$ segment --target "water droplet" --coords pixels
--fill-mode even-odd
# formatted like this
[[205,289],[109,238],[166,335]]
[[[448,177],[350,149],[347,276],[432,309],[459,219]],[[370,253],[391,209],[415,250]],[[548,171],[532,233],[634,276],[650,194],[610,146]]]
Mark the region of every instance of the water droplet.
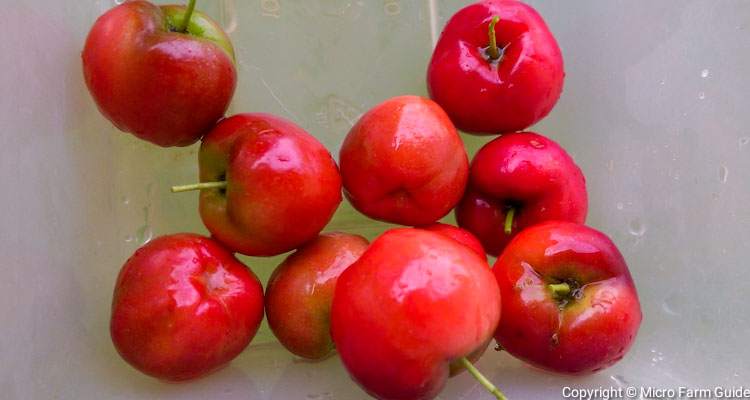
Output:
[[144,225],[137,230],[135,238],[140,245],[144,245],[151,241],[153,237],[153,231],[149,225]]
[[617,209],[619,210],[623,210],[624,208],[624,204],[622,202],[618,202],[616,205]]
[[679,294],[673,293],[666,297],[662,304],[662,309],[666,314],[674,316],[681,316],[680,305],[681,303]]
[[746,136],[739,139],[739,145],[741,148],[749,144],[750,142],[750,136]]
[[704,78],[708,78],[710,74],[710,73],[709,69],[703,69],[701,72],[701,77]]
[[645,234],[646,230],[646,226],[642,223],[640,219],[636,218],[637,219],[632,220],[629,225],[629,233],[634,236],[638,237],[642,237]]
[[664,86],[666,82],[664,81],[666,80],[661,80],[659,83],[659,85]]
[[136,239],[131,235],[129,235],[125,237],[125,241],[126,243],[130,243],[134,241]]
[[121,199],[121,203],[124,205],[128,205],[130,204],[130,200],[127,196],[123,196]]
[[721,166],[719,169],[719,178],[721,183],[726,183],[728,179],[728,174],[729,172],[727,167],[725,166]]
[[698,99],[703,100],[707,97],[706,96],[705,92],[700,91],[698,95]]
[[118,5],[122,4],[126,1],[128,0],[114,0],[114,3]]
[[629,386],[629,382],[621,375],[613,375],[609,378],[619,387],[625,387]]
[[651,351],[652,355],[651,362],[652,362],[652,366],[654,366],[665,359],[662,352],[655,350],[657,349],[652,349]]
[[322,392],[324,393],[316,394],[307,394],[306,398],[312,400],[324,400],[331,399],[331,393],[327,392]]

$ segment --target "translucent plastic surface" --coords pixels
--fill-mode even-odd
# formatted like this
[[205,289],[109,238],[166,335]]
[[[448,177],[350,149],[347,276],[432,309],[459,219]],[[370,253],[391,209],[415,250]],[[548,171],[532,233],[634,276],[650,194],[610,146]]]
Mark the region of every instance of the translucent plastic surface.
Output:
[[[543,14],[561,44],[568,74],[563,98],[549,117],[532,129],[556,139],[573,154],[589,179],[590,225],[609,233],[627,258],[639,289],[645,318],[634,348],[621,363],[598,374],[580,378],[556,376],[530,369],[503,353],[489,351],[478,365],[513,399],[559,398],[562,386],[587,387],[640,385],[713,387],[746,384],[750,381],[750,307],[747,298],[750,205],[750,1],[543,1],[529,1]],[[111,0],[17,2],[0,0],[2,12],[0,124],[0,250],[3,276],[0,280],[0,395],[3,399],[149,399],[358,399],[367,397],[348,377],[336,356],[316,365],[298,361],[282,349],[264,327],[250,347],[226,369],[195,383],[175,385],[158,382],[135,371],[119,358],[109,340],[108,325],[111,292],[119,267],[136,248],[154,236],[183,231],[205,232],[197,213],[197,194],[170,195],[168,186],[197,179],[197,147],[164,150],[118,132],[97,111],[82,81],[80,53],[86,33],[97,16],[116,3]],[[425,94],[425,73],[432,43],[447,17],[467,2],[455,0],[202,0],[198,6],[221,21],[231,33],[239,60],[239,86],[230,112],[267,111],[295,120],[336,152],[350,126],[364,110],[389,97],[405,93]],[[388,226],[360,216],[344,203],[328,229],[360,232],[372,238]],[[490,399],[467,374],[451,380],[441,398]],[[264,281],[281,258],[243,259]],[[489,139],[464,136],[472,153]]]

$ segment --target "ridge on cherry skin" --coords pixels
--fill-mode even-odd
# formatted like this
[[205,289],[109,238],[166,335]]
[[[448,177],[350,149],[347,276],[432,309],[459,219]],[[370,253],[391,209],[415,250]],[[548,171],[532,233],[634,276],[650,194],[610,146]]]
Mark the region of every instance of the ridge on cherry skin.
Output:
[[505,134],[492,140],[479,150],[472,161],[468,186],[463,198],[456,208],[455,215],[459,226],[473,233],[482,243],[488,254],[498,256],[517,233],[530,226],[549,220],[558,220],[579,223],[585,222],[588,209],[588,201],[585,178],[581,170],[563,148],[554,141],[539,134],[530,132]]
[[110,327],[111,337],[117,351],[128,363],[145,374],[168,381],[181,381],[194,379],[208,374],[227,364],[245,349],[255,335],[263,318],[263,290],[258,278],[229,252],[214,240],[194,234],[174,234],[157,238],[140,248],[129,258],[120,271],[114,291]]
[[427,85],[431,98],[442,106],[459,129],[466,132],[480,134],[498,134],[524,130],[548,115],[561,95],[565,76],[562,55],[555,38],[540,15],[531,7],[518,0],[483,0],[465,7],[452,16],[444,28],[432,56],[427,73]]
[[231,250],[250,256],[273,256],[295,249],[316,237],[332,218],[342,199],[340,174],[331,154],[316,138],[294,123],[278,116],[261,113],[249,113],[232,116],[221,121],[204,137],[199,153],[200,184],[172,187],[173,192],[200,190],[199,210],[202,221],[213,237]]
[[86,84],[100,112],[120,130],[163,147],[190,145],[199,140],[225,113],[235,90],[237,78],[233,47],[228,37],[218,24],[199,11],[176,5],[158,6],[146,1],[135,0],[126,2],[111,9],[97,19],[89,33],[82,54],[83,71]]
[[480,241],[472,233],[465,229],[448,224],[438,222],[430,225],[417,227],[417,228],[435,232],[450,238],[466,246],[471,249],[481,257],[485,259],[487,257],[484,249]]
[[625,261],[614,243],[605,234],[586,226],[569,222],[549,221],[526,229],[516,236],[498,259],[493,268],[502,296],[502,322],[495,335],[496,341],[512,355],[539,368],[565,374],[586,374],[596,372],[621,360],[634,342],[642,317],[637,291]]

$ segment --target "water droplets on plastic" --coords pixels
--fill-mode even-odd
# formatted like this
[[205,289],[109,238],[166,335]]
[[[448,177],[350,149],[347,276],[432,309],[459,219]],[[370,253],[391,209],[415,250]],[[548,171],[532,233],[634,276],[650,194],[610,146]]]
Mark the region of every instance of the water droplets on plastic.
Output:
[[727,167],[722,165],[719,169],[719,179],[721,183],[726,183],[728,179],[728,177],[729,171]]
[[680,296],[676,293],[672,293],[666,297],[662,303],[662,309],[667,315],[676,316],[680,316],[682,313],[680,309],[680,303],[681,305]]
[[665,358],[662,352],[655,350],[657,349],[652,349],[651,352],[652,356],[651,360],[651,364],[654,366],[659,363],[663,361],[664,361]]
[[307,394],[306,398],[310,400],[328,400],[332,399],[332,397],[331,393],[327,392],[322,392],[324,393],[319,393]]
[[644,223],[638,218],[634,218],[630,223],[628,228],[630,234],[636,237],[641,237],[645,234],[646,230],[646,227]]
[[708,78],[710,76],[710,72],[709,69],[703,69],[700,74],[703,79]]
[[619,387],[626,387],[630,386],[629,382],[621,375],[613,375],[609,378]]

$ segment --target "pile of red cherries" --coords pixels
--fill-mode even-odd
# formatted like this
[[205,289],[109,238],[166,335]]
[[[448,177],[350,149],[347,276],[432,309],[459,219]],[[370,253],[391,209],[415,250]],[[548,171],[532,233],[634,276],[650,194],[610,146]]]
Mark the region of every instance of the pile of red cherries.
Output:
[[[265,315],[278,341],[296,356],[317,361],[337,352],[350,375],[368,394],[380,399],[430,399],[439,395],[449,377],[467,370],[499,400],[506,397],[473,366],[494,339],[498,348],[536,367],[560,373],[579,374],[594,373],[620,360],[632,345],[642,318],[637,292],[623,257],[607,235],[584,225],[588,204],[584,174],[564,149],[550,138],[524,130],[550,113],[563,89],[564,71],[560,48],[540,15],[528,5],[514,0],[484,0],[463,8],[449,20],[437,44],[426,74],[431,99],[405,95],[384,101],[364,114],[349,132],[341,148],[338,166],[328,150],[313,136],[290,121],[268,114],[250,113],[224,117],[238,81],[233,48],[225,32],[190,1],[187,6],[157,6],[145,1],[128,1],[103,14],[91,28],[83,53],[84,79],[101,112],[120,129],[161,146],[187,146],[201,139],[199,183],[172,188],[176,192],[200,190],[200,216],[212,237],[186,233],[159,237],[140,248],[123,266],[115,285],[110,326],[112,340],[119,354],[136,369],[163,380],[180,381],[201,377],[226,365],[249,345]],[[342,201],[342,190],[349,202],[368,218],[407,226],[387,230],[370,243],[359,234],[334,232],[321,234]],[[293,251],[273,273],[264,290],[256,275],[233,255],[272,256]],[[499,134],[475,154],[471,164],[457,129],[474,134]],[[455,209],[458,227],[437,222]],[[491,269],[486,254],[498,257]]]

